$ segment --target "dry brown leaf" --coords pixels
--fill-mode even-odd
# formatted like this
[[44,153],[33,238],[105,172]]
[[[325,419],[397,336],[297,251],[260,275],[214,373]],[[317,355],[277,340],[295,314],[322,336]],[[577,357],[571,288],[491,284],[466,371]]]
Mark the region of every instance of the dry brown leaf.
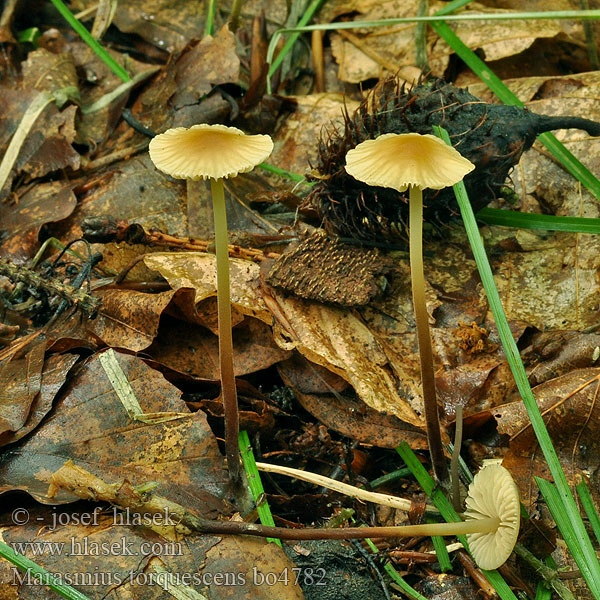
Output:
[[531,385],[535,386],[575,370],[594,366],[599,359],[600,345],[600,334],[568,331],[551,331],[533,334],[530,346],[522,351],[521,355],[528,370],[528,378]]
[[[123,82],[101,58],[84,42],[78,38],[68,43],[68,48],[72,54],[76,69],[84,74],[85,79],[80,86],[81,103],[83,107],[88,107],[119,87]],[[112,99],[108,105],[92,112],[82,111],[77,122],[78,142],[93,146],[106,140],[121,117],[122,111],[129,96],[129,90]],[[125,55],[108,46],[106,50],[117,63],[126,66],[127,71],[133,78],[139,75],[142,79],[151,75],[157,70],[157,66],[147,64]]]
[[[180,321],[165,319],[154,344],[147,349],[148,354],[158,363],[185,375],[209,381],[216,381],[220,380],[218,338],[204,328]],[[290,357],[290,352],[282,349],[275,344],[271,328],[259,320],[250,318],[233,328],[234,360],[234,372],[237,377],[265,369]]]
[[76,205],[76,199],[69,185],[65,186],[61,181],[39,184],[21,196],[18,203],[0,203],[0,219],[3,229],[10,233],[3,239],[1,246],[3,255],[10,255],[13,261],[20,263],[32,258],[39,246],[38,235],[43,225],[52,222],[57,222],[70,216]]
[[[145,264],[151,269],[159,272],[169,283],[173,289],[186,288],[192,288],[196,291],[195,301],[199,302],[205,299],[216,295],[216,260],[214,255],[194,252],[180,253],[155,253],[147,256],[144,260]],[[260,267],[255,263],[239,259],[230,259],[231,299],[232,305],[241,313],[245,315],[255,317],[269,324],[273,321],[271,313],[267,309],[259,290],[259,281]]]
[[[590,489],[597,490],[597,457],[600,453],[600,441],[598,437],[600,426],[600,401],[598,394],[600,383],[600,368],[589,368],[576,370],[537,386],[533,390],[535,397],[568,480],[573,485],[579,482],[581,477],[591,478]],[[493,409],[493,414],[497,420],[499,433],[510,436],[510,450],[507,459],[515,463],[520,459],[527,470],[526,474],[522,479],[531,483],[531,475],[547,476],[547,472],[539,472],[539,465],[545,465],[534,433],[522,401],[518,400]]]
[[[91,509],[83,516],[90,518],[90,526],[79,525],[74,521],[82,515],[67,512],[53,513],[34,512],[34,521],[26,525],[4,529],[0,535],[2,542],[25,549],[25,555],[86,595],[91,600],[99,600],[112,596],[115,589],[119,589],[119,597],[153,599],[159,600],[172,596],[173,589],[187,597],[221,600],[226,598],[268,600],[302,600],[301,587],[295,584],[293,564],[280,547],[265,540],[247,537],[183,536],[161,515],[168,525],[151,527],[135,526],[135,520],[142,515],[109,509],[106,514]],[[36,581],[35,577],[30,577],[14,568],[11,579],[3,583],[19,591],[19,598],[32,599],[40,596],[34,591],[45,588],[20,582]],[[55,548],[54,552],[32,553],[37,544]],[[259,579],[267,573],[276,573],[278,577],[269,574],[269,584]],[[61,518],[67,524],[55,526],[54,520]],[[289,573],[287,586],[283,581]]]
[[68,52],[54,53],[44,48],[39,48],[27,54],[27,59],[22,63],[23,75],[22,86],[26,89],[44,90],[52,93],[71,87],[78,91],[78,79],[72,55]]
[[[331,44],[333,55],[339,65],[338,78],[342,81],[357,83],[370,79],[379,78],[387,74],[397,74],[410,82],[418,78],[420,71],[415,66],[415,24],[410,22],[367,30],[363,29],[350,30],[350,36],[331,33]],[[337,5],[334,12],[359,12],[354,20],[367,21],[414,16],[418,13],[419,0],[410,0],[400,3],[393,0],[370,0],[358,2],[346,3],[343,8]],[[447,63],[447,56],[443,56],[443,64],[435,54],[441,53],[434,47],[437,37],[429,28],[428,37],[428,51],[434,75],[442,75]],[[443,6],[441,2],[429,2],[429,10],[431,14]]]
[[[506,363],[491,316],[488,312],[488,304],[473,261],[467,252],[465,234],[457,230],[447,232],[447,240],[429,241],[426,245],[425,275],[427,282],[426,290],[437,386],[442,422],[453,420],[457,403],[463,405],[467,414],[505,402],[506,394],[514,389],[514,382]],[[409,265],[405,257],[397,257],[393,272],[389,275],[386,296],[359,310],[370,331],[384,350],[398,381],[400,396],[411,399],[411,406],[422,407],[420,368],[411,295]],[[462,324],[474,323],[488,332],[480,349],[474,352],[464,347],[464,339],[457,334]],[[518,339],[525,328],[524,324],[510,322],[514,335]]]
[[[229,238],[230,243],[236,243],[247,246],[256,246],[253,240],[254,236],[267,235],[273,236],[278,234],[278,228],[267,219],[247,205],[254,199],[264,194],[269,197],[273,190],[262,175],[255,170],[254,172],[241,174],[233,178],[228,178],[223,181],[226,191],[225,199],[227,214]],[[188,213],[188,223],[195,223],[193,237],[203,239],[214,239],[214,224],[213,207],[209,181],[193,181],[189,180],[185,183],[188,202],[193,198],[195,205],[191,213]]]
[[294,390],[294,395],[303,408],[328,427],[352,439],[380,447],[394,448],[404,441],[414,449],[427,449],[426,434],[418,428],[401,421],[393,415],[385,415],[369,407],[355,397],[332,392],[340,388],[348,387],[347,383],[320,365],[314,364],[299,356],[278,364],[278,370],[285,384]]
[[346,309],[325,306],[320,304],[276,294],[276,299],[280,313],[285,322],[279,322],[275,328],[276,337],[281,345],[297,349],[308,359],[329,369],[349,382],[363,402],[380,412],[391,414],[408,423],[418,426],[423,426],[423,418],[413,407],[409,400],[399,394],[397,381],[387,356],[380,344],[367,327],[354,313]]
[[[381,77],[385,72],[394,74],[400,69],[400,75],[411,82],[419,76],[415,66],[415,24],[407,23],[370,29],[366,34],[363,30],[353,30],[350,35],[331,34],[331,42],[333,53],[340,67],[338,75],[339,80],[355,83]],[[475,20],[455,23],[452,27],[457,35],[470,49],[483,51],[486,60],[491,61],[517,54],[531,46],[536,39],[554,37],[563,30],[558,22],[550,20],[531,20],[489,21]],[[336,12],[359,12],[355,20],[368,21],[415,16],[418,11],[418,2],[413,0],[399,4],[392,0],[381,2],[363,2],[346,5],[344,11],[337,5]],[[427,42],[429,64],[433,75],[441,77],[447,69],[450,56],[455,52],[429,28]],[[460,14],[509,13],[514,11],[486,7],[472,1]],[[445,5],[440,2],[429,3],[429,14],[433,14]],[[417,72],[411,76],[410,68]]]
[[[34,178],[41,177],[49,173],[69,168],[75,171],[79,169],[81,161],[81,157],[74,149],[72,145],[76,136],[75,126],[77,106],[69,106],[61,112],[51,117],[48,121],[43,134],[44,139],[41,145],[22,167],[23,172]],[[28,146],[29,142],[25,142],[24,149]]]
[[167,412],[179,415],[175,420],[150,424],[131,419],[112,386],[97,355],[90,358],[70,380],[55,404],[51,417],[42,422],[33,435],[6,449],[0,457],[0,492],[17,489],[24,490],[42,503],[57,504],[74,501],[73,495],[63,491],[50,500],[47,496],[49,477],[70,458],[92,473],[108,481],[127,479],[133,486],[157,481],[156,492],[189,508],[203,507],[203,512],[215,514],[227,512],[227,477],[216,441],[202,412],[191,413],[180,397],[181,393],[159,373],[149,368],[138,357],[116,354],[117,358],[145,414]]
[[[78,359],[78,355],[70,354],[61,355],[53,354],[44,362],[40,380],[32,370],[36,359],[35,354],[41,352],[43,358],[44,344],[36,344],[24,359],[11,361],[12,369],[16,376],[22,379],[18,395],[13,393],[10,376],[2,364],[0,371],[0,381],[4,381],[6,386],[1,397],[10,405],[2,407],[2,416],[0,424],[4,425],[12,417],[9,430],[4,429],[0,437],[0,445],[13,443],[20,439],[33,430],[50,410],[55,396],[65,382],[67,375],[71,368]],[[39,390],[36,390],[39,383]]]
[[[205,11],[198,10],[198,6],[184,1],[173,2],[169,0],[132,0],[126,3],[119,3],[113,22],[123,32],[136,34],[157,47],[169,53],[182,49],[189,41],[198,37],[205,27]],[[82,6],[86,4],[83,0],[79,0]]]
[[0,379],[3,383],[3,391],[0,397],[0,438],[4,444],[5,437],[11,437],[23,427],[29,416],[34,400],[39,393],[42,385],[42,375],[44,364],[44,357],[47,341],[43,338],[39,337],[28,346],[24,355],[4,359],[0,364]]
[[80,223],[84,218],[102,215],[110,215],[115,218],[138,223],[147,229],[156,228],[176,236],[187,236],[185,199],[182,195],[183,184],[166,178],[155,169],[148,155],[144,154],[112,165],[109,170],[87,184],[92,188],[85,197],[77,206],[70,221],[69,230],[62,233],[70,239],[81,237],[82,233]]
[[[559,20],[544,20],[512,19],[514,20],[489,21],[481,20],[465,21],[457,23],[453,26],[455,33],[470,49],[483,51],[484,58],[487,62],[518,54],[529,47],[536,39],[545,38],[553,38],[562,31]],[[483,13],[500,14],[508,14],[515,11],[496,7],[490,8],[476,2],[470,2],[463,14],[479,14]],[[440,41],[440,46],[446,44]]]
[[[53,102],[44,110],[33,125],[21,147],[16,161],[1,191],[4,198],[10,191],[10,184],[15,175],[26,168],[34,174],[43,174],[66,166],[79,167],[79,155],[71,146],[74,136],[73,125],[75,114],[75,107],[68,107],[61,113]],[[0,117],[0,156],[4,154],[26,111],[40,92],[32,89],[17,89],[5,86],[1,87],[4,108]]]
[[[240,174],[234,178],[225,179],[224,184],[226,191],[226,202],[228,218],[228,230],[230,234],[230,243],[238,243],[242,245],[260,246],[261,236],[276,236],[279,232],[279,226],[277,222],[273,223],[267,218],[251,208],[249,204],[258,198],[265,197],[269,198],[274,193],[274,189],[259,168],[251,172]],[[213,224],[212,207],[212,201],[210,201],[211,211],[209,223]],[[280,188],[285,191],[289,191],[289,187],[285,184]],[[208,237],[213,237],[212,229]],[[258,244],[253,240],[258,239]],[[273,158],[269,157],[269,163]]]
[[[502,228],[492,228],[486,245],[492,248],[499,244],[514,251],[503,251],[501,261],[496,262],[496,283],[509,319],[521,320],[541,330],[582,330],[597,323],[597,316],[599,284],[597,274],[600,263],[597,236],[581,234],[523,231],[514,233]],[[521,210],[567,216],[600,217],[600,206],[595,198],[561,167],[549,158],[546,150],[537,145],[524,154],[512,177],[515,183],[515,189],[521,200]],[[506,81],[507,85],[534,111],[541,114],[582,116],[600,121],[600,77],[596,72],[562,77],[537,77]],[[556,135],[575,156],[593,173],[600,172],[600,141],[577,129],[556,131]],[[472,86],[471,90],[476,94],[484,92],[481,86]]]
[[97,317],[86,322],[86,328],[108,346],[123,348],[136,352],[144,349],[152,344],[157,334],[162,313],[178,295],[180,302],[193,302],[193,291],[184,289],[154,294],[125,290],[110,289],[103,291],[99,291],[95,294],[102,298],[102,305]]
[[[179,320],[197,324],[210,330],[214,335],[218,335],[218,309],[216,297],[209,297],[195,304],[195,291],[189,288],[180,288],[187,289],[192,293],[191,299],[185,295],[176,295],[173,300],[172,306],[169,307],[169,314],[179,319]],[[237,311],[233,309],[232,314],[232,327],[235,327],[244,321],[245,317]]]
[[198,120],[199,104],[214,86],[227,83],[237,83],[239,78],[240,60],[236,52],[236,43],[234,34],[230,31],[229,26],[225,25],[216,33],[215,37],[205,36],[201,41],[190,47],[178,58],[176,65],[177,73],[176,77],[177,85],[177,90],[169,102],[175,111],[173,127],[179,126],[188,127],[204,120]]

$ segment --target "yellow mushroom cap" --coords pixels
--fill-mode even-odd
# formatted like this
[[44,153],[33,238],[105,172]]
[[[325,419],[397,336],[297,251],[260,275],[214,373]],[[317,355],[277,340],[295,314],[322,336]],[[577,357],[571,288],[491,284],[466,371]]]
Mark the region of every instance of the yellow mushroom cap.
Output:
[[470,484],[466,504],[467,508],[465,512],[466,520],[494,517],[498,518],[500,522],[496,532],[467,534],[469,548],[478,566],[483,569],[489,570],[498,568],[508,559],[516,543],[519,531],[520,521],[520,506],[518,489],[508,470],[500,465],[491,465],[483,467],[475,476],[474,481]]
[[417,133],[397,134],[382,134],[375,139],[363,141],[346,154],[346,171],[356,179],[372,186],[393,188],[400,192],[404,191],[410,186],[424,188],[440,189],[453,185],[463,179],[464,176],[476,167],[456,150],[437,137],[429,134],[422,135]]
[[271,154],[274,144],[268,135],[247,135],[239,129],[222,125],[199,124],[188,128],[179,127],[170,129],[152,139],[149,145],[150,158],[158,169],[175,178],[198,180],[210,178],[217,179],[231,177],[251,170]]

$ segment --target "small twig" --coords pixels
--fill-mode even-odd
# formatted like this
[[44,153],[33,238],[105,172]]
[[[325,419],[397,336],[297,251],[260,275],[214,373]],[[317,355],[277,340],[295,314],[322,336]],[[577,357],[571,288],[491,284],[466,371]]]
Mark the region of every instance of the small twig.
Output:
[[314,31],[311,36],[312,58],[314,74],[315,74],[314,89],[315,93],[320,93],[325,92],[325,75],[324,68],[323,45],[323,32],[318,31]]
[[438,559],[435,553],[413,551],[411,550],[393,550],[389,552],[389,556],[392,561],[397,564],[408,564],[431,563],[436,563]]
[[[102,217],[94,217],[83,220],[82,226],[84,230],[84,239],[93,243],[122,242],[172,248],[201,252],[209,252],[215,242],[209,240],[203,240],[187,237],[178,237],[155,230],[145,230],[140,225],[128,223],[124,221],[117,221]],[[255,248],[247,248],[237,244],[228,244],[228,251],[231,258],[260,262],[266,259],[276,259],[280,257],[280,253],[265,251]],[[282,238],[281,243],[289,242],[289,238]]]
[[480,589],[482,593],[482,597],[489,598],[494,598],[498,596],[493,586],[488,580],[483,573],[477,566],[473,560],[465,550],[459,550],[456,554],[460,562],[467,573],[470,576]]

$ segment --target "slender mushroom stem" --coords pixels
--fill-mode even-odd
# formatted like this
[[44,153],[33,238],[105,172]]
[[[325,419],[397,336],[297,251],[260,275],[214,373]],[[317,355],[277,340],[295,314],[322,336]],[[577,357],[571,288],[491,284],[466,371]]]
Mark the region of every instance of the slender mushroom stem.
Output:
[[[492,533],[498,530],[501,521],[496,516],[459,522],[447,522],[404,526],[384,527],[365,527],[334,529],[320,528],[310,528],[300,529],[266,526],[233,521],[209,521],[202,518],[197,527],[191,527],[204,533],[234,533],[291,540],[338,539],[363,539],[367,537],[387,537],[444,536],[464,535],[479,533]],[[190,526],[189,521],[181,520],[185,525]]]
[[460,453],[462,444],[463,426],[463,408],[461,404],[456,405],[455,433],[454,444],[451,459],[451,477],[452,503],[456,512],[462,512],[460,497],[459,466]]
[[209,520],[189,512],[184,507],[161,496],[144,494],[137,488],[132,488],[127,481],[120,483],[107,483],[69,460],[51,476],[47,497],[54,497],[58,489],[65,489],[81,498],[105,501],[122,508],[133,509],[138,513],[167,515],[194,531],[204,533],[231,534],[242,534],[283,539],[353,539],[371,537],[388,537],[442,535],[466,535],[472,555],[479,566],[485,569],[495,569],[505,562],[511,553],[518,536],[520,508],[518,490],[508,471],[499,465],[485,467],[477,473],[469,488],[467,502],[466,521],[412,526],[390,527],[327,529],[300,529],[265,526],[236,521]]
[[227,220],[223,180],[210,178],[214,220],[217,273],[217,295],[219,354],[221,387],[225,421],[225,441],[226,453],[230,478],[235,487],[241,482],[238,442],[239,426],[239,418],[233,360],[232,322],[231,313]]
[[445,483],[448,479],[448,471],[443,451],[435,386],[433,357],[426,301],[422,246],[423,203],[422,196],[422,188],[415,185],[410,185],[409,198],[409,245],[412,295],[415,315],[421,370],[423,400],[428,442],[434,474],[440,483]]

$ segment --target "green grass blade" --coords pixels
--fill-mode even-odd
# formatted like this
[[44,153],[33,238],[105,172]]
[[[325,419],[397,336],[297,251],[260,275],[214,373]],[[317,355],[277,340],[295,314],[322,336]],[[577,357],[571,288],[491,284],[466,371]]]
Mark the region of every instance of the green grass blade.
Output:
[[487,207],[477,212],[476,219],[490,225],[494,225],[524,229],[528,229],[579,233],[596,234],[600,233],[600,219],[595,218],[572,217],[527,213],[517,211],[497,209]]
[[20,43],[31,43],[36,49],[38,46],[37,42],[41,34],[41,33],[38,27],[31,27],[17,32],[17,41]]
[[260,163],[258,166],[264,170],[296,182],[305,182],[309,185],[314,185],[313,183],[307,182],[305,177],[303,175],[289,171],[285,169],[266,163]]
[[[253,454],[252,449],[248,435],[246,431],[239,432],[239,444],[240,452],[251,492],[256,505],[261,524],[269,526],[275,526],[274,520],[268,504],[264,499],[264,490]],[[281,540],[274,538],[267,538],[268,541],[273,542],[282,547]]]
[[[432,25],[443,24],[447,21],[453,22],[530,20],[600,20],[600,10],[574,10],[572,11],[547,11],[492,13],[471,13],[455,15],[447,15],[441,12],[430,16],[412,16],[364,21],[359,20],[353,21],[340,21],[307,25],[290,26],[279,29],[274,34],[276,42],[283,34],[298,34],[315,31],[333,31],[357,29],[385,27],[396,25],[416,23],[427,23]],[[272,57],[273,52],[268,52],[268,63]],[[274,43],[270,41],[270,46]]]
[[204,34],[212,36],[214,33],[214,25],[217,7],[217,0],[208,0],[207,7],[207,13]]
[[[541,449],[556,484],[563,507],[562,514],[574,530],[576,535],[565,540],[582,573],[593,595],[600,600],[600,564],[585,528],[562,468],[531,389],[516,343],[512,335],[499,295],[465,187],[463,181],[453,186],[470,244],[507,359],[515,382],[522,399]],[[450,145],[448,133],[443,128],[435,126],[434,130],[436,134]]]
[[116,62],[108,52],[92,36],[89,32],[83,25],[72,13],[62,0],[50,0],[58,11],[78,34],[91,48],[106,65],[124,82],[129,80],[130,76],[124,68]]
[[428,600],[408,584],[400,575],[388,561],[384,566],[384,570],[397,586],[406,596],[415,600]]
[[586,560],[583,550],[579,548],[577,537],[578,533],[574,524],[564,510],[564,504],[563,499],[556,486],[549,482],[539,477],[535,477],[536,482],[542,494],[564,540],[578,566]]
[[[446,572],[452,571],[452,567],[450,559],[444,538],[440,536],[432,536],[431,540],[434,547],[440,568],[443,573]],[[435,523],[434,519],[425,519],[425,523]]]
[[375,479],[370,482],[371,489],[374,490],[383,485],[386,485],[397,479],[403,478],[411,475],[410,469],[406,468],[402,468],[393,471]]
[[41,582],[57,593],[61,596],[70,600],[89,600],[87,596],[70,586],[60,583],[59,576],[56,576],[24,556],[16,552],[8,545],[0,541],[0,556],[18,567],[29,575],[34,582]]
[[447,3],[442,9],[438,10],[435,14],[436,16],[449,15],[455,11],[470,3],[473,0],[454,0]]
[[551,600],[552,595],[552,591],[543,581],[539,581],[537,586],[535,600]]
[[[436,506],[446,521],[452,522],[461,520],[449,501],[440,489],[436,488],[435,481],[430,476],[425,469],[409,446],[405,442],[396,448],[396,450],[415,477],[425,492]],[[483,572],[494,588],[502,600],[518,600],[508,585],[497,571],[484,571]],[[468,544],[465,536],[456,536],[464,546],[468,551]]]
[[431,24],[432,28],[439,34],[454,51],[474,72],[480,79],[490,87],[502,102],[513,105],[523,106],[523,104],[505,85],[499,77],[474,53],[470,50],[446,23],[437,21]]
[[[299,37],[301,32],[292,33],[275,59],[271,62],[268,73],[268,81],[280,65]],[[314,14],[318,11],[325,0],[313,0],[300,19],[298,23],[298,27],[304,27],[312,18]],[[273,38],[276,44],[277,38],[277,31]]]
[[600,181],[571,153],[552,133],[546,132],[538,136],[538,140],[542,142],[550,151],[573,176],[578,180],[600,201]]
[[583,507],[589,520],[590,524],[598,542],[600,545],[600,517],[591,497],[587,484],[583,481],[575,487],[579,495]]

